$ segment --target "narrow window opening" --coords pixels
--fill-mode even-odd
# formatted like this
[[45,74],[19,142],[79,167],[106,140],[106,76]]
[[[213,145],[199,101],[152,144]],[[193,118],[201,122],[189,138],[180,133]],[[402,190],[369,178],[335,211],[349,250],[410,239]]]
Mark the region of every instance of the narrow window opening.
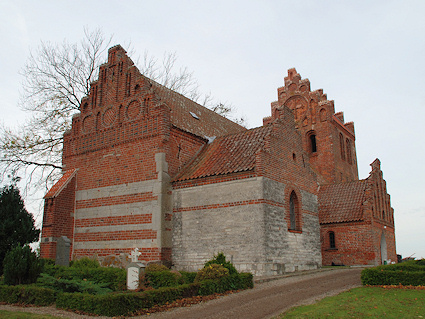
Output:
[[329,247],[332,249],[336,248],[335,239],[335,234],[332,230],[330,233],[329,231]]
[[343,135],[340,132],[339,136],[340,140],[340,145],[341,159],[344,160],[345,160],[345,154],[344,139]]
[[311,152],[313,153],[317,152],[317,151],[316,135],[315,134],[311,134],[310,137]]
[[347,157],[347,162],[350,164],[352,164],[352,158],[351,147],[351,143],[349,139],[346,139],[346,143]]
[[290,212],[290,230],[295,230],[296,228],[296,212],[297,208],[296,206],[297,202],[297,198],[295,193],[293,190],[290,196],[289,210]]

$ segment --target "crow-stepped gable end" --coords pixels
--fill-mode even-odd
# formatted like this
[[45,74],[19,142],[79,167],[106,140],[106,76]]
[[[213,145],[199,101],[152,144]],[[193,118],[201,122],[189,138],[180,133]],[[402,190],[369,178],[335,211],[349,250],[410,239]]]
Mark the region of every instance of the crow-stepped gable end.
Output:
[[323,265],[339,264],[352,265],[374,265],[396,260],[393,212],[378,158],[373,162],[370,177],[358,180],[354,126],[352,122],[345,123],[342,112],[335,113],[333,101],[329,101],[322,90],[311,91],[309,79],[302,79],[295,69],[289,70],[283,87],[278,89],[278,100],[271,105],[271,115],[263,120],[263,126],[248,130],[142,75],[120,45],[109,49],[107,62],[99,67],[99,79],[91,84],[90,94],[82,100],[81,112],[73,117],[71,130],[65,132],[63,151],[63,177],[46,193],[41,244],[41,257],[56,258],[56,244],[63,235],[71,240],[70,259],[92,256],[104,263],[115,258],[125,259],[136,247],[140,253],[139,260],[147,262],[157,261],[180,270],[197,270],[214,254],[223,251],[240,271],[249,271],[256,275],[271,275],[317,268]]

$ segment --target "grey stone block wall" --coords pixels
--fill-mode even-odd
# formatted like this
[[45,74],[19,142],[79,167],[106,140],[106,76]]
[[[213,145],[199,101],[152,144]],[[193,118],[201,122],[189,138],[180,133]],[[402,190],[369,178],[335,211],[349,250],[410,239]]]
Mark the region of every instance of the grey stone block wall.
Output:
[[[303,233],[294,233],[288,232],[285,217],[285,211],[283,207],[285,185],[262,177],[173,190],[173,243],[172,256],[174,267],[180,270],[195,271],[202,267],[205,262],[218,252],[223,252],[234,264],[238,270],[251,272],[255,275],[271,275],[316,268],[321,264],[320,241],[320,233],[318,217],[308,214],[303,214]],[[317,197],[313,194],[302,192],[303,208],[317,209]],[[267,203],[245,204],[249,201],[263,199],[275,202],[275,205]]]
[[[315,269],[321,265],[320,233],[320,229],[318,217],[313,215],[317,212],[317,196],[300,189],[303,213],[302,218],[303,225],[301,233],[288,231],[288,225],[285,219],[286,213],[285,208],[278,205],[265,205],[266,253],[266,258],[265,275],[276,275],[296,271]],[[264,193],[271,195],[270,199],[281,204],[285,204],[283,196],[286,185],[268,179],[264,179]]]
[[[264,213],[263,204],[248,204],[244,201],[259,199],[263,198],[262,178],[250,178],[248,179],[173,190],[174,209],[189,209],[186,211],[173,213],[173,262],[176,269],[194,271],[202,268],[205,261],[211,259],[213,255],[222,252],[232,261],[239,270],[257,272],[264,258]],[[206,205],[209,209],[204,209]]]

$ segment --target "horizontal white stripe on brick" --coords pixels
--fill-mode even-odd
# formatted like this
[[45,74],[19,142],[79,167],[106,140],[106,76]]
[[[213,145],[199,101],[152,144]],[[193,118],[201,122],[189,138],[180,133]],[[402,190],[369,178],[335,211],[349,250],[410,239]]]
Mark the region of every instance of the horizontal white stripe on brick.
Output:
[[157,180],[149,180],[147,181],[137,182],[133,183],[110,186],[85,190],[81,190],[76,192],[76,200],[87,200],[106,197],[128,195],[132,194],[152,192]]
[[128,249],[129,247],[150,248],[158,248],[158,244],[157,239],[142,239],[138,240],[124,240],[102,241],[80,242],[74,242],[73,250],[88,249]]
[[149,201],[147,202],[135,203],[115,205],[87,208],[81,209],[77,209],[75,218],[80,219],[97,218],[106,217],[123,216],[139,214],[148,214],[152,213],[157,210],[158,205],[156,201]]

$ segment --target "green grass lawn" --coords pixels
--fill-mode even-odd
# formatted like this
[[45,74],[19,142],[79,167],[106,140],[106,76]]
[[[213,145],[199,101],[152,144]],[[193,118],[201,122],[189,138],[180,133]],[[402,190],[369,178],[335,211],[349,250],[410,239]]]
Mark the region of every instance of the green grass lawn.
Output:
[[386,289],[378,287],[359,287],[332,297],[328,297],[312,305],[296,307],[278,317],[280,318],[362,318],[425,318],[425,290],[401,289],[398,288]]
[[52,319],[59,318],[61,317],[57,317],[48,315],[35,314],[23,312],[14,312],[2,310],[0,310],[0,318],[7,318],[18,319],[27,318],[46,319]]

